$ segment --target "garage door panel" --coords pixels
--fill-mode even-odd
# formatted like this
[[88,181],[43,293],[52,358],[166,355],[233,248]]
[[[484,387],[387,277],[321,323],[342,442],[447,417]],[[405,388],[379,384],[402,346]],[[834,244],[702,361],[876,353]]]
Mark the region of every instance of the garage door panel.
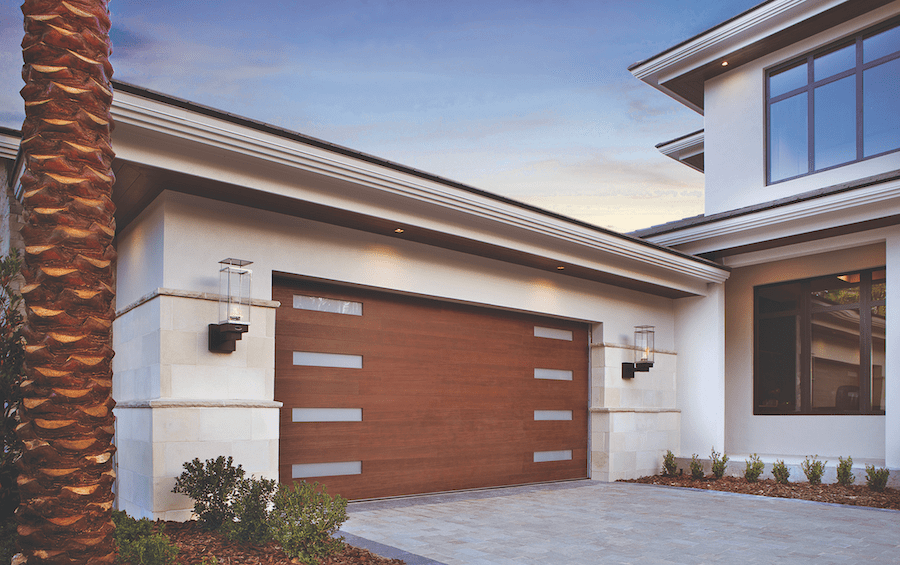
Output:
[[[285,402],[281,422],[281,480],[290,482],[295,464],[304,474],[320,468],[303,466],[334,462],[340,469],[362,469],[361,474],[309,477],[328,486],[329,492],[355,499],[586,477],[587,437],[587,325],[357,289],[276,281],[272,295],[283,303],[276,314],[276,399]],[[292,422],[292,408],[361,408],[363,422]],[[362,355],[362,369],[294,365],[294,351]],[[362,316],[293,308],[294,294],[361,303]],[[535,421],[534,410],[572,410],[572,420]],[[534,463],[535,451],[572,451],[571,460]],[[571,371],[571,380],[535,379],[534,368]],[[562,331],[572,341],[534,337],[535,325]]]

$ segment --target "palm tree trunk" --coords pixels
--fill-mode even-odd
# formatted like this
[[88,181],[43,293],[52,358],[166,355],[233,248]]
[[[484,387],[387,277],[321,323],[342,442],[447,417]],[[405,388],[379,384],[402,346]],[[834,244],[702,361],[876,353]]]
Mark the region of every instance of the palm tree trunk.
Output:
[[26,370],[23,385],[22,422],[17,430],[25,448],[20,467],[21,502],[17,512],[19,541],[28,563],[112,563],[115,558],[111,512],[113,504],[112,440],[114,429],[111,359],[112,286],[114,219],[110,107],[112,99],[109,30],[107,0],[26,0],[22,8],[25,18],[23,90],[26,111],[22,144],[27,169],[22,179],[25,206],[23,288],[26,305]]

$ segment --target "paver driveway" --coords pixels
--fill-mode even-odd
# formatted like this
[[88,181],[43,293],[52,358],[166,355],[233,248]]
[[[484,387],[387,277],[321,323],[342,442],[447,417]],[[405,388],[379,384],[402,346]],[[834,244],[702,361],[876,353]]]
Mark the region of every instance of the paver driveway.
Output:
[[378,554],[405,559],[409,565],[552,564],[736,564],[807,563],[816,565],[861,563],[900,564],[900,512],[895,511],[640,484],[576,481],[570,482],[349,504],[349,518],[342,529],[351,544],[368,547]]

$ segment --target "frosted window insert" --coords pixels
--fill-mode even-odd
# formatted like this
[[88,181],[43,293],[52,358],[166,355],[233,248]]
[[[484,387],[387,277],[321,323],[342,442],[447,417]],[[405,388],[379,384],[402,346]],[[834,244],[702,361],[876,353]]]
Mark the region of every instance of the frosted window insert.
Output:
[[567,330],[535,326],[534,329],[534,336],[537,337],[569,341],[573,341],[573,331]]
[[292,408],[292,422],[362,422],[362,408]]
[[534,378],[538,379],[561,380],[566,380],[570,381],[573,380],[573,372],[570,370],[560,370],[552,369],[534,368]]
[[534,410],[534,421],[572,421],[573,412],[570,410]]
[[339,462],[308,464],[300,464],[292,465],[292,479],[304,478],[334,476],[357,475],[361,474],[361,461],[350,461],[346,462]]
[[296,309],[325,312],[349,315],[362,316],[362,303],[328,298],[299,295],[293,295],[293,307]]
[[298,366],[326,367],[343,368],[362,368],[363,359],[361,355],[336,354],[312,352],[293,352],[293,365]]
[[572,450],[562,450],[560,451],[548,451],[534,452],[534,462],[537,463],[542,462],[561,461],[572,460]]

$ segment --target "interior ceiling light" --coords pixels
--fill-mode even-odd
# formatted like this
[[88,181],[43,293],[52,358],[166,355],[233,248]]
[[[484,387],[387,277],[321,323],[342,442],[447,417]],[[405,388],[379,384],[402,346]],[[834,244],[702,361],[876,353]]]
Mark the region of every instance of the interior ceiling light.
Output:
[[563,270],[566,268],[563,266],[557,266],[557,270]]
[[724,66],[728,66],[728,62],[726,61],[722,61],[721,66],[726,67]]
[[404,233],[404,229],[400,228],[398,228],[393,231],[398,234]]

